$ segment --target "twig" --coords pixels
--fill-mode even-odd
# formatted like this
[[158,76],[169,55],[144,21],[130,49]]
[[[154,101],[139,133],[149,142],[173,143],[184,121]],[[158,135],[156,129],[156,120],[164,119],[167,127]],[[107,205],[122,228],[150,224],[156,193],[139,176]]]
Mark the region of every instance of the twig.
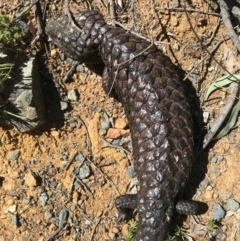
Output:
[[77,174],[73,174],[75,175],[73,176],[71,184],[70,189],[68,193],[68,197],[66,202],[69,202],[71,199],[71,195],[73,191],[74,181],[75,183],[76,177]]
[[215,135],[219,129],[223,122],[226,118],[232,108],[233,105],[236,99],[236,96],[238,92],[238,83],[236,82],[232,82],[229,87],[228,94],[229,92],[229,95],[227,99],[226,104],[223,109],[222,109],[218,118],[215,122],[211,129],[204,138],[203,145],[203,149],[206,148],[206,147]]
[[115,9],[113,0],[109,0],[109,5],[110,15],[113,27],[114,26],[116,26],[115,21],[115,17],[116,19],[115,14]]
[[64,77],[62,81],[63,81],[64,84],[68,79],[69,77],[73,72],[76,68],[80,62],[79,61],[75,61],[74,63],[68,71]]
[[94,164],[94,166],[102,175],[108,182],[112,184],[112,185],[115,189],[118,194],[120,195],[120,194],[114,183],[102,172],[100,168],[97,167],[99,166],[96,166],[88,157],[87,159],[93,166]]
[[78,27],[75,23],[72,18],[72,15],[70,11],[69,4],[69,0],[65,0],[65,13],[67,14],[69,21],[73,27],[77,29],[78,31],[82,33],[84,31]]
[[65,168],[65,170],[68,170],[70,166],[75,159],[78,154],[78,152],[75,152],[73,156],[68,163]]
[[37,25],[37,31],[34,39],[32,40],[31,44],[32,46],[36,44],[35,43],[39,40],[43,33],[41,21],[40,19],[41,13],[39,2],[35,2],[37,3],[33,5],[32,10],[34,13]]
[[131,6],[129,11],[131,12],[132,24],[130,28],[131,30],[135,25],[134,10],[135,0],[132,0],[131,2]]
[[235,32],[232,25],[230,20],[230,16],[228,12],[228,9],[229,11],[227,4],[223,1],[225,0],[218,0],[219,6],[220,6],[222,19],[228,34],[237,50],[240,52],[240,41],[237,34]]
[[19,15],[12,20],[14,22],[18,20],[18,19],[22,17],[22,15],[29,11],[39,0],[36,0],[31,3],[30,4],[27,8],[22,11]]
[[69,224],[65,224],[67,225],[64,225],[56,230],[51,236],[46,239],[43,240],[45,241],[50,241],[55,239],[60,236],[62,232],[66,230],[69,226]]
[[100,138],[100,140],[105,142],[106,144],[107,142],[107,146],[101,147],[101,149],[108,148],[108,147],[111,148],[117,148],[121,150],[127,154],[131,155],[130,154],[132,153],[130,152],[121,146],[117,145],[114,145],[110,143],[102,138]]
[[96,229],[102,218],[103,217],[100,217],[97,222],[92,229],[92,232],[90,240],[91,241],[93,240],[93,237]]
[[220,18],[218,18],[217,23],[217,25],[216,25],[214,30],[211,36],[208,40],[209,41],[204,42],[204,45],[207,47],[212,41],[215,36],[217,31],[219,27],[221,22]]
[[208,12],[196,9],[179,8],[162,8],[156,7],[156,9],[161,10],[175,11],[178,12],[195,12],[203,14],[211,15],[219,17],[221,16],[220,14],[212,12]]
[[146,37],[145,37],[138,33],[131,30],[132,26],[130,29],[125,27],[124,25],[117,21],[114,22],[122,28],[136,36],[149,42],[152,42],[156,45],[160,45],[165,44],[170,45],[170,43],[166,42],[153,41],[150,39]]
[[200,61],[199,59],[199,61],[187,74],[184,78],[183,80],[186,80],[190,75],[198,66],[202,64],[202,62],[208,58],[210,58],[212,55],[217,49],[220,45],[220,44],[229,39],[229,38],[227,39],[222,39],[219,41],[217,43],[213,48],[213,49],[209,51],[209,53],[202,57]]

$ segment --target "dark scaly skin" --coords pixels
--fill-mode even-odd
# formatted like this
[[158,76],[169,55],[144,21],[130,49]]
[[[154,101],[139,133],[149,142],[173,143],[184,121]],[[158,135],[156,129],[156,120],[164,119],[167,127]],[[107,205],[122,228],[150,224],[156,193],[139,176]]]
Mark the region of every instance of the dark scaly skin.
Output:
[[[175,198],[185,185],[191,170],[193,158],[193,140],[191,115],[182,86],[175,68],[171,61],[154,45],[122,30],[106,24],[101,13],[94,11],[87,11],[72,15],[82,32],[69,23],[68,17],[64,16],[56,21],[52,20],[47,24],[46,32],[70,58],[84,62],[91,62],[103,61],[105,65],[103,76],[103,87],[107,93],[114,89],[125,108],[130,127],[133,146],[133,155],[135,162],[136,172],[140,185],[139,195],[134,195],[131,204],[131,196],[119,197],[116,201],[116,205],[123,217],[125,207],[136,208],[139,214],[139,222],[136,241],[161,241],[166,238],[174,209]],[[181,212],[188,208],[188,204],[184,206],[180,203],[178,208]]]

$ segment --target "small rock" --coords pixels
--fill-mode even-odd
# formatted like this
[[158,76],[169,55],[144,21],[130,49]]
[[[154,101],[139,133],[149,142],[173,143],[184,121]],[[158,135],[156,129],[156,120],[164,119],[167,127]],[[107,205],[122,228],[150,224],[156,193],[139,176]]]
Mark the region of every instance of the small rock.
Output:
[[220,221],[225,216],[226,212],[222,207],[220,204],[216,204],[213,210],[212,219],[218,221]]
[[65,60],[65,54],[64,53],[60,53],[60,60],[63,61]]
[[106,120],[105,120],[101,122],[101,125],[102,129],[106,129],[105,130],[109,129],[111,125],[110,121]]
[[120,129],[125,129],[128,125],[128,121],[127,123],[126,119],[122,118],[117,118],[115,121],[115,128]]
[[79,170],[79,171],[78,175],[80,179],[85,179],[85,178],[89,177],[89,176],[91,172],[89,166],[85,165],[83,165]]
[[218,159],[218,158],[214,156],[214,157],[211,158],[210,162],[215,163],[217,163]]
[[19,219],[18,215],[13,215],[12,218],[12,222],[14,226],[18,227],[19,225]]
[[178,8],[179,6],[179,1],[177,0],[171,0],[169,3],[169,8]]
[[27,172],[29,173],[26,173],[24,178],[25,182],[25,183],[27,186],[32,188],[36,186],[37,184],[35,177],[33,176],[31,172]]
[[74,191],[72,196],[72,200],[74,204],[77,204],[78,202],[79,197],[79,193],[76,191]]
[[213,191],[207,191],[204,195],[204,196],[207,200],[212,199],[213,193]]
[[17,149],[9,152],[8,151],[7,158],[7,159],[12,160],[17,160],[20,155],[20,150]]
[[127,168],[127,174],[128,174],[130,178],[132,178],[136,176],[136,174],[134,166],[131,166]]
[[53,223],[51,223],[48,229],[50,230],[48,231],[55,231],[57,228],[55,224]]
[[108,235],[111,239],[114,239],[115,237],[115,233],[111,232],[109,232]]
[[111,230],[111,232],[114,232],[112,233],[118,234],[119,233],[119,229],[117,227],[113,227]]
[[213,174],[217,174],[219,170],[218,166],[214,166],[210,168],[209,172]]
[[68,99],[72,101],[77,101],[79,99],[79,95],[76,89],[73,89],[69,91],[68,94]]
[[57,58],[59,54],[59,51],[56,49],[52,49],[50,53],[50,56],[53,58]]
[[231,211],[236,212],[239,208],[240,206],[238,202],[233,199],[229,199],[226,201],[226,205]]
[[59,214],[59,228],[63,227],[67,222],[69,215],[69,211],[65,209],[62,209]]
[[130,131],[129,129],[127,130],[122,130],[111,128],[110,128],[107,133],[106,138],[116,139],[121,137],[129,135]]
[[202,189],[206,189],[209,183],[207,180],[203,180],[199,185],[199,187],[204,188]]
[[44,206],[45,206],[48,200],[48,196],[47,193],[43,192],[43,194],[42,192],[39,198],[40,203]]
[[83,153],[78,153],[75,158],[75,160],[81,163],[83,162],[85,158],[82,154]]
[[59,138],[60,136],[60,132],[55,130],[52,130],[51,133],[52,136],[56,138]]
[[12,213],[16,212],[17,208],[17,205],[11,205],[13,206],[9,206],[6,210],[5,208],[4,213]]
[[66,110],[68,107],[68,103],[63,101],[60,102],[61,110]]

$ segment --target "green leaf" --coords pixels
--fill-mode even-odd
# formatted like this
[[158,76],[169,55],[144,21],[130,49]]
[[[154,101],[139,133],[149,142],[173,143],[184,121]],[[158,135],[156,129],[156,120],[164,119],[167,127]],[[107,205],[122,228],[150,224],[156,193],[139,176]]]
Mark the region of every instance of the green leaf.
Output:
[[234,81],[240,81],[240,75],[225,75],[219,78],[213,83],[209,86],[205,94],[204,100],[208,99],[209,95],[214,91],[217,89],[228,85]]
[[238,102],[234,107],[232,111],[228,121],[226,125],[224,127],[213,140],[215,140],[219,139],[228,134],[228,133],[234,126],[236,122],[238,117],[238,113],[240,110],[240,102]]

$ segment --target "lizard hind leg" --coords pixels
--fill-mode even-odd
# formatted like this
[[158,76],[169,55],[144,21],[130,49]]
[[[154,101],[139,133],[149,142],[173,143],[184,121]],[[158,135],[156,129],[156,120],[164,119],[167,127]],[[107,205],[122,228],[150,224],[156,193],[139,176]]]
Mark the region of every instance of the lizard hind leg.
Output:
[[125,220],[127,215],[127,211],[130,209],[132,209],[134,215],[137,211],[138,194],[127,194],[126,195],[122,195],[117,197],[115,201],[115,205],[118,211],[117,223]]

